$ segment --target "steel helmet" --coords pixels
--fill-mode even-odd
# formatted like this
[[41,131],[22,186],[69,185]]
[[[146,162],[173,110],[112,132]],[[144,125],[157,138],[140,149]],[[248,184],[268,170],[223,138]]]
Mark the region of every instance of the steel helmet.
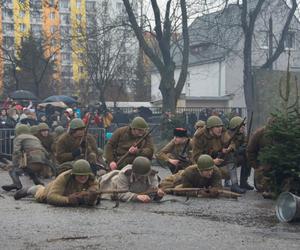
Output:
[[211,116],[207,119],[206,126],[207,128],[211,128],[216,127],[224,126],[224,125],[221,119],[219,118],[221,117],[215,116]]

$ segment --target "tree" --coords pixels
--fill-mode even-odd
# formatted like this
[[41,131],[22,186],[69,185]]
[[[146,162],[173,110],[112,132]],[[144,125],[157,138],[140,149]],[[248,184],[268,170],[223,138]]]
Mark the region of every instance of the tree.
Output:
[[128,86],[134,82],[134,72],[136,65],[135,53],[134,48],[136,47],[132,43],[133,39],[131,33],[126,26],[123,26],[122,17],[116,13],[109,13],[108,0],[105,0],[102,4],[97,6],[97,14],[90,16],[91,23],[85,31],[83,28],[77,38],[84,51],[80,56],[83,65],[86,70],[89,85],[92,89],[96,88],[98,91],[99,99],[103,106],[105,106],[105,101],[108,100],[127,99]]
[[[244,0],[240,4],[238,0],[238,5],[241,10],[241,23],[244,35],[243,55],[244,65],[244,73],[243,78],[244,92],[246,104],[249,113],[253,111],[253,105],[254,99],[253,92],[252,65],[252,54],[255,25],[257,18],[261,12],[264,4],[271,4],[266,0],[258,0],[254,7],[249,8],[249,4],[253,1],[249,0]],[[298,5],[296,0],[292,0],[292,7],[289,11],[282,29],[281,32],[279,41],[276,48],[273,53],[273,49],[272,42],[269,43],[270,48],[270,52],[269,56],[267,60],[260,68],[269,68],[273,62],[277,60],[284,50],[284,43],[287,37],[289,27]],[[274,36],[272,30],[269,30],[271,41]]]
[[52,78],[55,71],[55,53],[58,51],[54,51],[47,56],[46,57],[45,52],[49,46],[49,41],[45,41],[41,39],[34,38],[32,34],[29,34],[29,36],[24,38],[21,43],[20,47],[17,51],[14,59],[17,71],[16,74],[16,78],[20,82],[18,88],[27,89],[31,90],[35,93],[37,97],[42,98],[49,96],[55,90],[51,90]]
[[[182,24],[181,22],[183,46],[181,70],[177,84],[175,81],[174,74],[176,66],[172,56],[172,37],[174,33],[179,31],[174,29],[174,21],[179,20],[173,15],[171,15],[171,6],[172,0],[168,0],[166,3],[166,8],[164,18],[164,20],[162,20],[160,8],[159,8],[156,0],[151,0],[151,5],[153,10],[155,23],[154,31],[149,31],[157,43],[157,48],[151,47],[146,41],[144,37],[144,31],[141,26],[138,25],[137,19],[129,0],[123,0],[129,20],[129,21],[142,49],[156,67],[160,75],[160,83],[159,88],[162,94],[163,100],[163,111],[170,111],[174,113],[176,108],[177,103],[185,83],[187,75],[188,60],[189,52],[189,43],[186,2],[185,0],[180,0],[180,5]],[[155,50],[158,49],[158,54]]]

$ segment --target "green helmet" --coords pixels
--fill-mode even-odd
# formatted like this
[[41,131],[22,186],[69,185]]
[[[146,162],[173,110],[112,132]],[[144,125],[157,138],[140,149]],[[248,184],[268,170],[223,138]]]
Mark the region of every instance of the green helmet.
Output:
[[78,118],[74,118],[76,119],[71,120],[70,125],[70,129],[74,130],[79,129],[85,128],[85,125],[82,119]]
[[241,124],[243,121],[244,120],[240,117],[238,116],[236,116],[232,118],[229,123],[229,129],[234,129],[241,125]]
[[79,159],[81,160],[77,160],[73,165],[72,172],[73,175],[92,175],[92,172],[89,162],[83,159]]
[[38,129],[39,131],[44,130],[49,130],[49,126],[45,123],[41,123],[38,125]]
[[17,136],[21,134],[30,134],[30,127],[27,125],[23,124],[19,124],[18,126],[17,124],[15,131],[15,135]]
[[132,121],[130,125],[131,128],[138,129],[147,129],[148,127],[148,125],[145,120],[141,117],[135,117]]
[[151,163],[149,159],[145,157],[141,156],[137,156],[139,157],[136,157],[132,164],[132,169],[133,173],[138,174],[136,175],[146,176],[150,174],[151,172]]
[[197,121],[194,127],[195,127],[195,129],[201,128],[205,126],[206,123],[204,122],[206,121],[200,120],[198,121]]
[[207,128],[211,128],[216,127],[224,126],[223,122],[222,121],[218,116],[211,116],[207,119],[206,126]]
[[197,163],[198,169],[202,171],[205,170],[209,170],[213,168],[215,166],[213,160],[211,156],[206,154],[203,154],[198,158]]
[[37,125],[32,125],[30,128],[30,133],[33,135],[37,134],[37,133],[39,130]]
[[54,133],[55,131],[56,135],[59,135],[63,133],[64,132],[64,128],[61,126],[57,126],[54,130]]

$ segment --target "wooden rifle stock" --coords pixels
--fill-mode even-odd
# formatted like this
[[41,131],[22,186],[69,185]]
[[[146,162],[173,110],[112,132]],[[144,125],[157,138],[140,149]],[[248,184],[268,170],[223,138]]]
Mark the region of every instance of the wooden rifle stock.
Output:
[[[136,142],[131,146],[138,147],[143,141],[143,140],[147,138],[149,134],[151,134],[155,128],[154,126],[152,129],[151,129],[146,133]],[[118,167],[130,153],[128,150],[117,162],[118,163],[116,163]]]

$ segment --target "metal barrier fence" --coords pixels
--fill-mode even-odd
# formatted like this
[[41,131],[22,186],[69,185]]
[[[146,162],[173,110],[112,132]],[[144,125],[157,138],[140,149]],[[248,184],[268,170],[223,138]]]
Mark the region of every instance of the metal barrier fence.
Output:
[[[0,148],[0,152],[1,156],[10,158],[12,154],[13,150],[13,140],[15,136],[15,129],[0,129],[0,136],[1,134],[0,141],[1,139]],[[106,142],[106,132],[104,128],[89,128],[89,133],[93,135],[94,135],[95,139],[96,139],[97,147],[99,147],[103,149]]]

